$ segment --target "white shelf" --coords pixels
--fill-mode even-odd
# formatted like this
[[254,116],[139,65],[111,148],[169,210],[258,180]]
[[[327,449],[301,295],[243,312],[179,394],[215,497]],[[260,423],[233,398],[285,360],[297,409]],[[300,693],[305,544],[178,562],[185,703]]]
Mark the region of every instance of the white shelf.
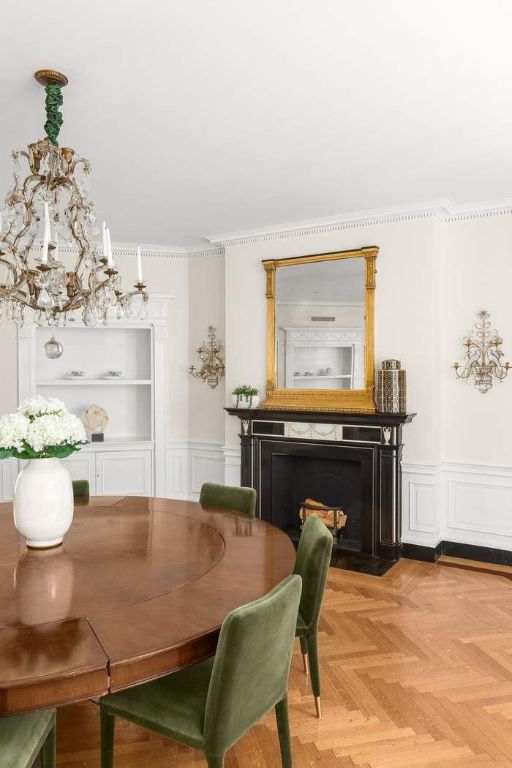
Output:
[[150,386],[153,382],[149,379],[125,379],[121,378],[103,379],[96,379],[81,377],[77,377],[72,379],[53,379],[39,380],[36,386],[59,386],[119,386],[123,385]]
[[315,379],[348,379],[352,378],[351,374],[337,375],[308,375],[306,376],[302,375],[293,377],[295,380],[300,379],[300,380]]

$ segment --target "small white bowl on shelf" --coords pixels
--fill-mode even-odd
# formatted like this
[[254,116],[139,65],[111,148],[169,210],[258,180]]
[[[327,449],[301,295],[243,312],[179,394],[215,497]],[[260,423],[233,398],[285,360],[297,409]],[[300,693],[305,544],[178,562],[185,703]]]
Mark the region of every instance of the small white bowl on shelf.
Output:
[[122,371],[114,370],[110,370],[105,373],[103,377],[105,379],[121,379],[123,375]]

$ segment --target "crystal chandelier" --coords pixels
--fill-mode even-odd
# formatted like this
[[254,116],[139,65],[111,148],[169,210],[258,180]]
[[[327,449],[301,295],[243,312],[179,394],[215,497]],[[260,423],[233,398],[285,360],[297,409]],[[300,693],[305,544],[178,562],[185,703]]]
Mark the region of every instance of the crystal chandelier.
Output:
[[[137,269],[138,278],[133,290],[126,293],[122,290],[120,276],[113,260],[109,229],[103,224],[102,249],[95,243],[99,232],[93,206],[84,188],[85,178],[91,171],[90,162],[68,147],[59,147],[57,140],[62,121],[62,89],[69,81],[61,73],[51,70],[41,70],[35,73],[36,80],[46,88],[46,138],[29,145],[26,150],[13,151],[14,182],[5,199],[5,208],[0,213],[0,319],[13,320],[22,326],[26,308],[33,311],[33,320],[38,325],[55,327],[80,318],[88,326],[107,324],[110,318],[130,317],[136,312],[144,318],[148,297],[142,277],[141,254],[138,248]],[[28,174],[23,178],[20,161],[28,164]]]

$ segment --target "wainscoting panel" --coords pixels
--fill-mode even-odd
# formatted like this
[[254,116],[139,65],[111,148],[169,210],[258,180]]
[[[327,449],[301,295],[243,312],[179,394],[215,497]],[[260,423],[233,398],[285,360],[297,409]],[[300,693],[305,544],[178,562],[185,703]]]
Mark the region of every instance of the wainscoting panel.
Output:
[[445,524],[443,532],[443,539],[453,541],[508,550],[512,549],[512,470],[507,468],[466,465],[444,464],[441,468],[441,492]]
[[191,442],[189,446],[190,488],[190,497],[194,500],[198,499],[203,482],[207,482],[224,483],[224,460],[222,446],[221,444],[204,443],[195,443]]
[[503,550],[512,550],[512,469],[491,466],[458,464],[445,462],[438,465],[425,465],[403,464],[403,541],[413,544],[435,547],[441,540]]
[[167,497],[171,498],[191,500],[198,500],[203,482],[225,483],[224,456],[223,447],[221,443],[189,441],[191,442],[168,442],[167,449]]
[[224,448],[223,455],[224,453],[224,484],[235,486],[240,486],[241,451],[240,448]]
[[403,463],[402,468],[402,540],[408,542],[422,545],[433,546],[439,541],[441,528],[440,523],[440,517],[437,467],[433,465],[414,465]]

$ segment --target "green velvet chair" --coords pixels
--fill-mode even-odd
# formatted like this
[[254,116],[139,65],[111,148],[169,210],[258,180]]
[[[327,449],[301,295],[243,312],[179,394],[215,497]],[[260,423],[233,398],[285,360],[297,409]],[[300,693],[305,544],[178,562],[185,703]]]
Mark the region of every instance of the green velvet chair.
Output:
[[[317,718],[321,718],[320,683],[320,674],[318,656],[317,637],[319,616],[328,573],[333,544],[333,536],[323,522],[317,516],[310,516],[304,524],[297,551],[296,564],[294,572],[302,577],[303,585],[296,632],[296,636],[300,638],[300,642],[305,674],[310,666],[311,683],[314,696]],[[308,656],[311,661],[308,665]]]
[[204,483],[201,488],[200,497],[200,503],[205,506],[219,507],[244,514],[250,517],[254,517],[256,512],[256,490],[246,487],[236,487],[213,483]]
[[0,718],[0,768],[31,768],[39,754],[42,768],[56,768],[56,709],[49,709],[8,717]]
[[73,494],[75,499],[88,499],[89,495],[90,488],[88,480],[72,480]]
[[292,764],[287,697],[288,679],[301,590],[301,578],[293,574],[262,598],[232,611],[223,622],[215,657],[159,679],[120,693],[108,695],[101,699],[101,768],[113,768],[115,717],[121,717],[166,737],[201,751],[205,754],[209,768],[222,768],[226,751],[271,709],[275,707],[283,768],[291,768]]

